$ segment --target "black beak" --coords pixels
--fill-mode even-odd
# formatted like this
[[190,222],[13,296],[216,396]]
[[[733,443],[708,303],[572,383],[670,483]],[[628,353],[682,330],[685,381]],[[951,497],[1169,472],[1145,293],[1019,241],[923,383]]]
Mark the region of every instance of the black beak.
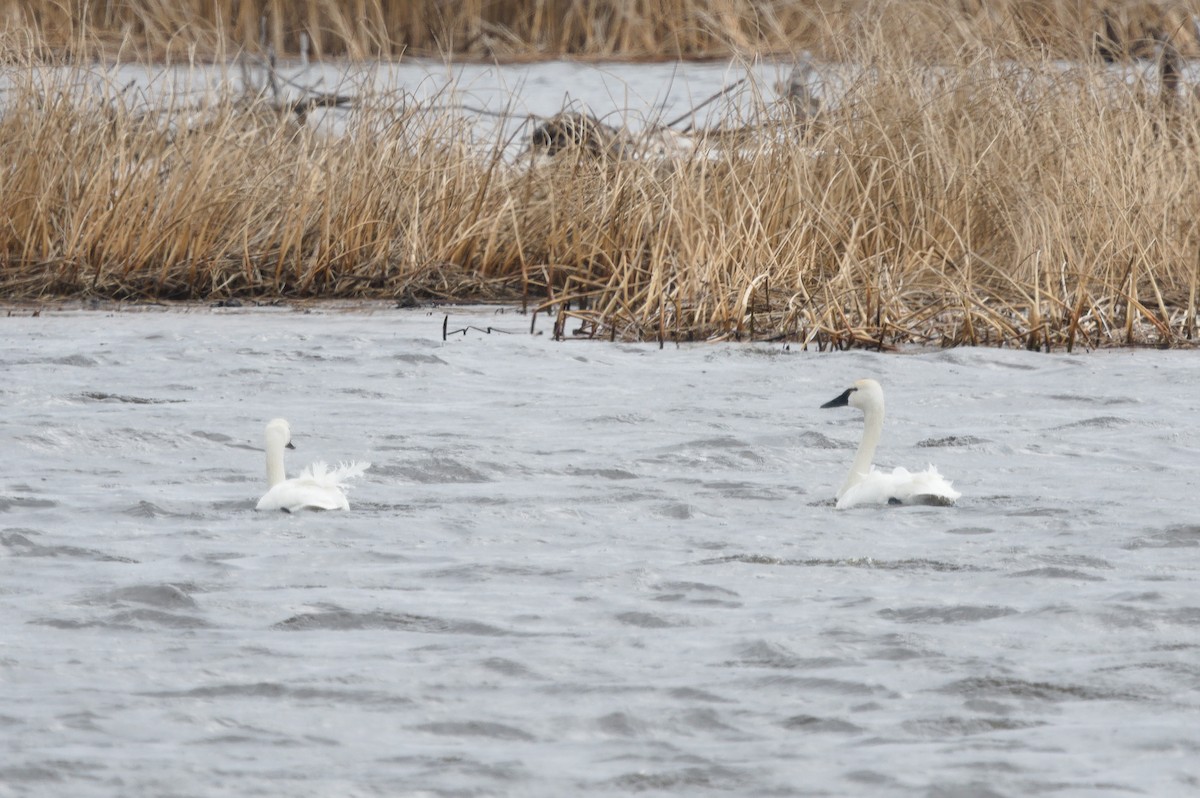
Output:
[[296,448],[290,441],[287,443],[285,448],[294,450]]
[[830,408],[848,406],[848,399],[851,393],[857,389],[853,388],[849,388],[836,398],[822,405],[821,408]]

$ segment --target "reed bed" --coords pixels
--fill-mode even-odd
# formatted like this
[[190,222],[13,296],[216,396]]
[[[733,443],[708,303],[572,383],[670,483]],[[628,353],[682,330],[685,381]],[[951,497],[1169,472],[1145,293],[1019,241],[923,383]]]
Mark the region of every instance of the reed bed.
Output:
[[845,60],[858,65],[838,102],[810,115],[764,96],[748,118],[728,118],[716,130],[694,131],[693,148],[663,153],[638,141],[624,149],[565,143],[553,154],[515,156],[507,138],[481,138],[477,119],[447,103],[386,94],[357,96],[338,135],[316,129],[297,106],[230,89],[195,100],[179,94],[143,98],[86,70],[38,66],[35,52],[9,63],[0,124],[0,296],[12,302],[83,296],[123,299],[340,298],[522,302],[560,335],[667,341],[726,339],[790,341],[818,348],[979,345],[1064,349],[1125,345],[1186,345],[1194,339],[1200,258],[1199,115],[1189,88],[1155,76],[1134,80],[1101,64],[1001,58],[991,49],[965,50],[936,66],[878,32]]
[[0,0],[0,17],[8,29],[32,31],[49,51],[85,56],[113,56],[170,59],[269,49],[279,56],[310,54],[317,57],[394,58],[403,55],[429,55],[499,59],[522,59],[571,56],[609,58],[698,58],[809,51],[826,60],[838,55],[842,46],[881,25],[928,55],[943,56],[964,47],[987,47],[1001,52],[1033,49],[1052,57],[1076,58],[1095,51],[1109,57],[1144,53],[1154,32],[1164,32],[1185,55],[1200,55],[1194,18],[1200,11],[1200,0],[667,0],[464,0],[140,0],[133,2],[100,2],[96,0]]

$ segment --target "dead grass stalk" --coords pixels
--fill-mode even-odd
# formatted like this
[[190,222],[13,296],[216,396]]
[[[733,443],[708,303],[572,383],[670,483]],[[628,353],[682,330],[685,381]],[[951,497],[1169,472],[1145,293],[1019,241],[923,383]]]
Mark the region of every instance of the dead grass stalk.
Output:
[[1151,84],[1133,85],[1101,63],[1001,58],[992,50],[966,50],[936,67],[877,28],[855,46],[863,66],[837,105],[806,121],[764,101],[756,123],[702,135],[691,154],[660,157],[607,148],[565,146],[550,159],[514,161],[502,140],[480,141],[472,117],[441,105],[384,95],[359,97],[339,136],[318,132],[297,111],[266,96],[218,95],[196,104],[169,97],[147,104],[91,73],[38,66],[37,51],[4,70],[10,86],[0,118],[0,294],[13,301],[72,295],[139,298],[311,297],[480,300],[515,297],[555,319],[554,334],[660,340],[785,340],[819,348],[978,344],[1056,348],[1183,344],[1195,338],[1200,206],[1197,113],[1186,94],[1164,106]]

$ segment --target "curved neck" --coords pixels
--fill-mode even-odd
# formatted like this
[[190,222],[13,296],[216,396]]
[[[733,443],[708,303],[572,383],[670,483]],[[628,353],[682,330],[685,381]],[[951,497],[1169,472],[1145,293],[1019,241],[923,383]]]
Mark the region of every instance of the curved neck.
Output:
[[870,470],[873,462],[873,457],[881,435],[884,414],[882,408],[871,408],[864,411],[864,432],[852,465],[844,483],[837,493],[839,498],[854,485],[861,481]]
[[268,439],[266,445],[266,464],[268,487],[273,487],[286,479],[283,459],[283,447],[276,441]]

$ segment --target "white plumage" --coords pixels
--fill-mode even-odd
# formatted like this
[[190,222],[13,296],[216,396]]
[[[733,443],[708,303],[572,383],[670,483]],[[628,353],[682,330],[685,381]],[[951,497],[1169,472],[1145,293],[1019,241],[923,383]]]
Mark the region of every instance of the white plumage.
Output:
[[927,470],[913,473],[899,466],[890,473],[876,469],[872,463],[882,430],[884,411],[884,400],[882,388],[875,380],[863,379],[834,399],[824,404],[823,408],[848,406],[860,409],[864,415],[864,433],[849,473],[837,494],[837,509],[866,505],[913,504],[952,505],[961,495],[931,464]]
[[331,510],[349,510],[349,504],[344,491],[346,482],[363,474],[371,464],[364,462],[341,463],[331,471],[324,462],[318,461],[309,466],[296,478],[286,479],[283,460],[285,448],[293,449],[289,423],[283,419],[274,419],[267,424],[265,432],[267,475],[269,489],[257,504],[257,510],[284,510],[290,512],[306,509]]

